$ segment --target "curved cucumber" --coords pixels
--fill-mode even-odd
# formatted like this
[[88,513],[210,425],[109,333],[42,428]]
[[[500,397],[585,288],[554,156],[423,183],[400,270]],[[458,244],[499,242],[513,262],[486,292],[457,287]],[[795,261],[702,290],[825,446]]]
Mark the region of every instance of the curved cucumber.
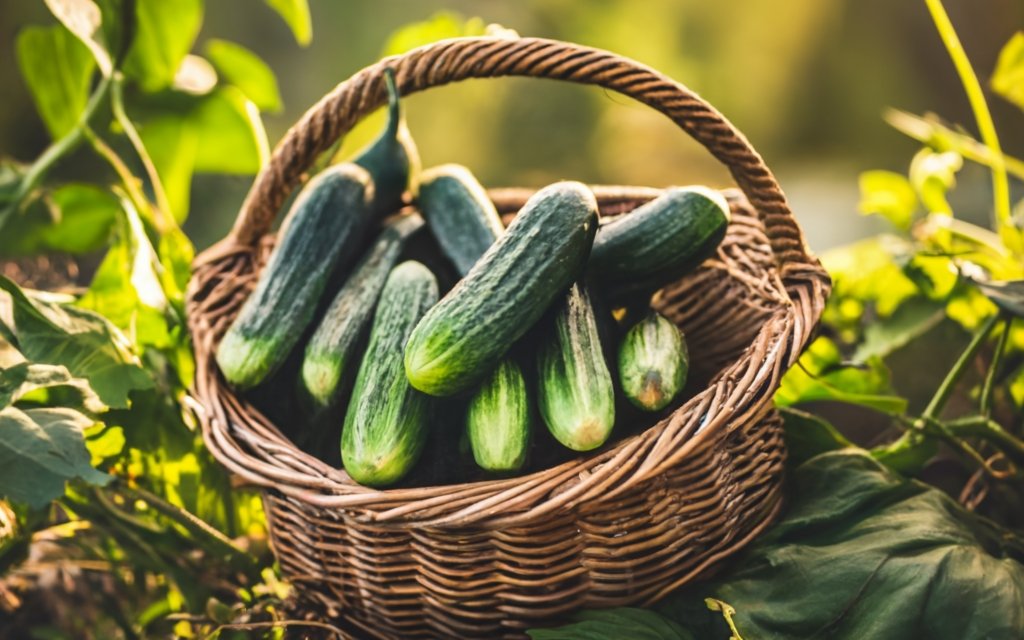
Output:
[[326,311],[305,349],[299,382],[300,393],[314,413],[326,410],[338,400],[345,386],[351,382],[359,361],[358,349],[369,328],[377,303],[389,273],[397,261],[407,238],[423,226],[423,220],[417,213],[397,219],[385,227],[375,243],[355,268]]
[[417,325],[406,347],[405,364],[407,376],[414,387],[433,395],[450,395],[471,387],[489,373],[516,340],[532,327],[554,300],[562,294],[583,270],[597,226],[597,204],[593,193],[583,184],[576,182],[560,182],[540,190],[529,200],[504,233],[487,251],[465,277]]
[[615,398],[613,382],[605,360],[600,342],[597,321],[585,287],[578,283],[572,286],[556,313],[538,352],[539,409],[543,418],[553,436],[566,447],[578,451],[587,451],[601,446],[609,437],[615,421]]
[[695,186],[682,188],[669,188],[660,196],[625,215],[619,216],[599,228],[587,268],[615,298],[634,292],[651,292],[679,278],[712,255],[724,236],[730,217],[730,210],[725,198],[718,192],[704,187]]
[[373,210],[377,216],[389,215],[401,208],[403,194],[410,184],[410,178],[418,171],[420,162],[417,149],[406,125],[402,112],[393,69],[386,67],[384,74],[388,95],[387,123],[383,132],[353,158],[352,162],[365,168],[371,174],[375,187],[375,196],[373,202]]
[[658,411],[671,403],[685,386],[688,370],[688,352],[681,332],[676,325],[657,312],[652,312],[629,329],[621,342],[618,355],[619,376],[624,393],[632,404],[645,411]]
[[403,347],[414,325],[438,299],[437,283],[432,273],[420,263],[407,260],[392,270],[384,286],[373,323],[368,346],[361,362],[342,431],[341,451],[344,468],[356,482],[368,486],[381,487],[395,483],[411,470],[423,450],[429,422],[431,398],[410,386],[403,370]]
[[421,211],[443,251],[453,263],[460,274],[465,276],[477,261],[503,232],[504,228],[496,209],[483,188],[467,168],[450,163],[424,171],[419,182],[418,193],[418,203]]
[[529,401],[525,380],[522,371],[513,360],[506,357],[470,398],[467,413],[467,432],[474,458],[478,466],[489,471],[514,471],[520,469],[525,462],[529,444],[531,423]]
[[258,280],[255,291],[250,295],[219,345],[216,357],[219,366],[227,380],[238,387],[247,388],[261,383],[283,363],[312,320],[320,298],[332,274],[345,267],[350,256],[355,255],[371,219],[372,181],[365,169],[353,164],[345,163],[330,167],[313,178],[302,190],[291,209],[279,233],[279,240]]

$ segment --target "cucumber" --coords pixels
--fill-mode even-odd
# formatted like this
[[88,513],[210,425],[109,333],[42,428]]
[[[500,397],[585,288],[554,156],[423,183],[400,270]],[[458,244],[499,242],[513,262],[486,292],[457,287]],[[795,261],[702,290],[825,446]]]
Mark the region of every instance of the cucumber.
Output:
[[483,188],[467,168],[458,165],[450,164],[433,168],[423,173],[418,186],[418,205],[431,230],[445,254],[454,264],[460,275],[465,276],[477,261],[503,232],[504,228],[496,209]]
[[288,214],[279,234],[278,242],[254,289],[217,348],[216,360],[226,379],[239,388],[250,388],[262,382],[282,365],[312,320],[319,301],[331,275],[344,271],[362,241],[371,220],[372,182],[367,170],[349,162],[330,167],[313,178],[302,190]]
[[385,69],[384,76],[388,94],[387,123],[383,132],[353,158],[352,162],[363,167],[371,174],[375,187],[375,196],[373,202],[373,210],[377,216],[386,216],[398,210],[402,205],[402,196],[410,184],[410,178],[418,171],[420,162],[417,149],[408,129],[401,109],[400,100],[394,77],[394,71],[390,67]]
[[581,274],[591,247],[597,225],[597,204],[593,193],[583,184],[576,182],[560,182],[542,189],[530,198],[502,236],[492,245],[463,279],[416,326],[406,347],[405,366],[409,380],[415,388],[433,395],[452,395],[481,381],[498,363],[514,342],[532,327],[550,305]]
[[341,451],[343,466],[352,479],[361,484],[376,487],[388,486],[398,481],[410,471],[422,452],[427,436],[432,398],[409,386],[403,367],[403,347],[415,324],[438,299],[437,283],[432,273],[419,262],[405,261],[391,271],[384,286],[373,322],[368,346],[361,362],[342,430]]
[[688,370],[688,354],[683,335],[676,325],[660,314],[653,311],[629,329],[620,344],[618,355],[619,378],[624,394],[633,405],[645,411],[658,411],[671,403],[685,386]]
[[510,357],[501,361],[470,399],[467,412],[467,432],[474,458],[478,466],[486,470],[497,472],[519,470],[525,462],[530,439],[531,415],[525,379],[519,366]]
[[612,377],[605,360],[600,340],[597,320],[585,286],[577,282],[570,289],[550,320],[546,334],[542,337],[537,357],[540,412],[551,434],[564,446],[577,451],[588,451],[603,445],[610,435],[615,422],[615,395]]
[[336,403],[358,367],[359,347],[368,330],[382,289],[390,271],[397,261],[407,238],[421,228],[424,222],[421,216],[415,214],[399,218],[385,226],[375,243],[357,265],[324,314],[305,349],[299,381],[300,395],[313,414],[326,410]]
[[724,197],[719,192],[703,187],[669,188],[661,195],[626,215],[618,216],[610,222],[601,225],[595,239],[587,270],[615,300],[635,293],[650,293],[676,280],[712,255],[724,236],[730,217],[730,209]]

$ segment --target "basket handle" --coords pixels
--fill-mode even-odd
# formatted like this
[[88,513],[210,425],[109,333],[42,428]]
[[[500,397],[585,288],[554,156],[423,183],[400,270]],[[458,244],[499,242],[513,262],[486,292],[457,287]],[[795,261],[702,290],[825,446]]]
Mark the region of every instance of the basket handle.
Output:
[[387,100],[383,71],[393,67],[401,96],[469,78],[520,76],[554,79],[601,86],[637,100],[666,115],[728,168],[762,220],[784,279],[791,268],[800,271],[817,261],[810,257],[786,199],[772,172],[747,140],[726,118],[687,87],[640,63],[606,51],[549,39],[493,37],[452,38],[384,59],[358,72],[326,95],[294,125],[276,147],[267,165],[260,171],[246,197],[230,235],[237,244],[254,247],[269,230],[279,209],[319,156],[364,117],[384,104]]

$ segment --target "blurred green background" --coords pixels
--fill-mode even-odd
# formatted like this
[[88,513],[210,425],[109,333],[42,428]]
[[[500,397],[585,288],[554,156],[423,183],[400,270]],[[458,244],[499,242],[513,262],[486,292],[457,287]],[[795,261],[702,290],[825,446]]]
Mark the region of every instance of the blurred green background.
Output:
[[[312,0],[313,40],[308,48],[299,47],[283,22],[259,0],[209,1],[197,51],[209,33],[239,42],[261,55],[277,73],[285,107],[264,120],[272,144],[333,85],[380,57],[390,34],[402,26],[446,10],[500,24],[526,35],[557,38],[609,49],[655,67],[700,93],[742,129],[775,170],[814,248],[820,250],[872,233],[879,222],[856,215],[858,173],[875,167],[903,171],[918,145],[887,126],[880,116],[889,105],[917,113],[933,110],[973,131],[973,120],[956,76],[922,2],[911,0],[631,0],[419,0]],[[406,102],[409,123],[426,165],[457,161],[470,167],[486,186],[541,185],[562,177],[600,183],[663,185],[697,183],[728,185],[728,174],[666,119],[639,104],[601,90],[531,80],[507,79],[469,82],[412,96]],[[13,42],[20,27],[54,22],[43,2],[4,0],[0,5],[0,87],[0,154],[29,162],[49,140],[14,61]],[[1024,24],[1024,3],[1019,0],[946,0],[947,9],[981,78],[987,79],[1003,43]],[[200,249],[220,238],[228,229],[252,177],[199,176],[192,191],[192,212],[186,228]],[[979,221],[987,220],[990,185],[983,168],[965,167],[953,203]],[[993,97],[991,102],[1006,152],[1024,154],[1024,119],[1016,108]],[[62,165],[56,177],[88,177],[94,162],[83,154]],[[349,149],[374,133],[368,126],[353,133]]]

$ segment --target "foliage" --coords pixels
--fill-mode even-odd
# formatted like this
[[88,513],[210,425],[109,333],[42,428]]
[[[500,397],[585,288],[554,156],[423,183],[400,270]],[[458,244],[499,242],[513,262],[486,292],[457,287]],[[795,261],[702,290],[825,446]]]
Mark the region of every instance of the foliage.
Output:
[[[535,640],[627,637],[614,631],[631,628],[648,630],[646,637],[668,640],[739,637],[778,640],[818,637],[891,639],[922,638],[946,639],[1015,637],[1024,625],[1024,540],[963,509],[945,494],[920,482],[906,480],[860,452],[848,449],[815,456],[792,471],[791,503],[781,521],[734,560],[720,578],[682,590],[658,604],[653,611],[620,608],[582,616],[578,622],[559,629],[530,632]],[[711,609],[705,599],[709,596],[720,603],[727,603],[735,613],[723,617],[720,604]]]

